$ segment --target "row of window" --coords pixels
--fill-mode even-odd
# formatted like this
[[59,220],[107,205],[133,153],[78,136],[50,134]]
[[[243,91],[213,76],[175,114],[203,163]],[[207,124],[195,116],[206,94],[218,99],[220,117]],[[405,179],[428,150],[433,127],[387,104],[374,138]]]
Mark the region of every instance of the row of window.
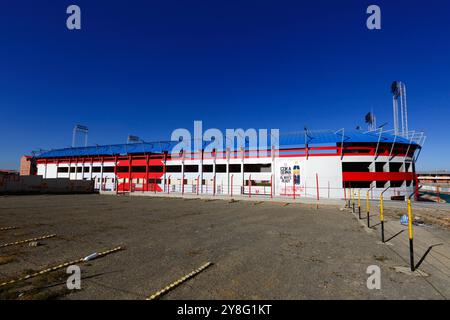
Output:
[[[370,170],[371,162],[342,162],[342,172],[371,172]],[[403,162],[390,162],[387,168],[387,172],[400,172]],[[375,172],[383,172],[387,162],[375,162]],[[409,172],[410,167],[412,163],[405,163],[405,172]]]
[[[70,167],[70,173],[82,173],[82,172],[86,173],[90,173],[90,167],[84,167],[84,171],[83,172],[83,167]],[[103,172],[106,173],[113,173],[114,171],[114,167],[110,166],[104,166],[103,168]],[[57,172],[60,173],[69,173],[69,167],[58,167]],[[97,167],[92,167],[92,172],[95,173],[100,173],[101,171],[101,167],[99,166],[95,166]]]
[[[243,167],[244,172],[249,173],[256,173],[271,172],[271,166],[270,162],[265,164],[244,164]],[[242,164],[228,164],[228,172],[233,173],[242,173]],[[199,173],[199,165],[184,165],[184,173]],[[167,165],[166,168],[166,172],[171,173],[182,172],[182,165]],[[215,173],[227,173],[227,164],[215,164]],[[214,172],[214,164],[206,164],[202,166],[202,171],[207,173],[210,172],[210,173]]]
[[[249,173],[271,173],[271,163],[266,164],[244,164],[244,172]],[[233,173],[242,173],[242,164],[228,164],[228,172]],[[184,173],[199,173],[199,165],[184,165]],[[172,173],[182,172],[182,165],[168,165],[165,172]],[[83,172],[83,167],[79,166],[80,167],[70,167],[70,172],[73,173],[90,173],[90,167],[85,167]],[[227,173],[227,164],[215,164],[215,173]],[[148,172],[153,173],[160,173],[164,171],[163,166],[148,166]],[[131,172],[138,173],[146,173],[146,166],[131,166]],[[202,166],[203,173],[214,172],[214,164],[206,164]],[[117,166],[117,173],[129,173],[129,166]],[[110,173],[114,172],[114,167],[108,166],[102,168],[104,173]],[[69,167],[58,167],[57,172],[60,173],[69,173]],[[93,173],[101,173],[101,166],[95,166],[91,168]]]

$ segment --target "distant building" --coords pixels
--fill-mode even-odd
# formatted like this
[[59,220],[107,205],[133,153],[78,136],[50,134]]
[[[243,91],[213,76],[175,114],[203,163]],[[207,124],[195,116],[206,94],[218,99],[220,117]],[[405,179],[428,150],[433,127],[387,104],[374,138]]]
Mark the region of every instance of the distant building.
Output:
[[0,169],[0,177],[13,176],[17,176],[18,174],[18,172],[14,170],[8,170]]
[[450,184],[450,172],[448,171],[427,171],[425,172],[418,172],[418,179],[420,184],[425,185],[434,185],[439,184],[443,185]]
[[32,175],[36,175],[37,171],[37,165],[34,157],[24,155],[24,156],[21,157],[20,162],[20,175],[23,176]]

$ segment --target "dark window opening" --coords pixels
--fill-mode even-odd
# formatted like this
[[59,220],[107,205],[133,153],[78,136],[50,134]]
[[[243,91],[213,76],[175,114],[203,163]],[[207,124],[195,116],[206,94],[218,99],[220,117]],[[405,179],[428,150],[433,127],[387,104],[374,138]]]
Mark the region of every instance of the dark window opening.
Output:
[[71,167],[70,170],[71,173],[75,173],[75,167]]
[[386,163],[387,162],[376,162],[375,165],[375,171],[378,172],[384,172],[384,167]]
[[131,167],[132,172],[141,173],[147,172],[146,171],[146,167],[144,166],[135,166]]
[[[113,173],[114,171],[114,167],[112,166],[105,166],[107,167],[103,167],[103,172],[106,173]],[[129,168],[127,167],[126,167],[127,169]]]
[[163,172],[163,166],[149,166],[149,170],[147,171],[152,172]]
[[101,167],[95,166],[97,167],[92,167],[92,171],[93,173],[96,172],[101,172]]
[[89,173],[90,171],[90,167],[84,167],[84,173]]
[[124,173],[129,172],[129,167],[127,166],[118,166],[117,168],[117,172],[120,173]]
[[391,181],[390,183],[390,187],[393,188],[400,188],[403,184],[404,181]]
[[402,166],[403,163],[391,163],[389,164],[390,172],[400,172],[400,170]]
[[153,184],[161,184],[161,179],[148,179],[148,183]]
[[377,181],[376,184],[376,188],[385,188],[385,184],[386,186],[387,181]]
[[173,172],[181,172],[182,170],[182,166],[180,165],[172,165],[170,166],[166,166],[166,172],[172,173]]
[[229,167],[229,172],[232,173],[240,173],[241,171],[241,164],[230,164]]
[[216,164],[216,173],[225,173],[226,171],[226,164]]
[[412,183],[412,182],[413,181],[409,180],[407,181],[406,182],[406,187],[410,187]]
[[77,173],[81,173],[83,168],[84,167],[76,167],[77,169]]
[[405,172],[409,172],[411,165],[411,163],[406,163],[405,168]]
[[252,180],[252,186],[259,186],[270,187],[270,181],[268,180],[262,180],[258,181]]
[[213,172],[213,165],[203,165],[202,168],[203,172]]
[[344,188],[370,188],[372,183],[371,181],[345,181],[344,186]]
[[271,172],[271,164],[244,164],[244,170],[245,172],[254,173],[267,172]]
[[197,173],[199,168],[199,166],[197,165],[185,165],[184,168],[184,172],[189,173]]
[[371,163],[369,162],[343,162],[342,165],[342,171],[345,172],[370,172],[369,168]]
[[57,172],[60,173],[68,173],[69,169],[68,167],[58,167]]

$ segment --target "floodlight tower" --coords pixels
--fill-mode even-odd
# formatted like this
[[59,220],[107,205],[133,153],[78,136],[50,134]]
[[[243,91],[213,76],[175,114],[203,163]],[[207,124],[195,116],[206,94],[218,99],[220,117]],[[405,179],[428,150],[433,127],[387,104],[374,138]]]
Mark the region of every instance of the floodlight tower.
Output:
[[[409,129],[408,126],[408,118],[407,105],[406,92],[406,88],[405,84],[399,81],[394,81],[391,86],[391,91],[393,95],[393,109],[394,135],[400,135],[406,137],[408,134]],[[400,108],[400,120],[399,117],[399,106]],[[399,119],[401,122],[401,129],[399,123]]]
[[86,148],[88,141],[88,127],[86,126],[77,124],[73,129],[72,143],[72,147],[75,147],[76,141],[76,136],[77,132],[84,134],[84,138],[85,146]]

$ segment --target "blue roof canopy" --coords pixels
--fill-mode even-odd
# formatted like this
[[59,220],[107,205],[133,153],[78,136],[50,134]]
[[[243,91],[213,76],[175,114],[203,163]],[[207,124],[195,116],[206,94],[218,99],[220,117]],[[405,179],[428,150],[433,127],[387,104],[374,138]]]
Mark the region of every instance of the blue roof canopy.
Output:
[[[280,134],[279,139],[279,143],[280,149],[297,148],[305,147],[305,143],[310,146],[329,145],[334,145],[342,143],[346,144],[359,143],[388,143],[409,144],[420,146],[416,143],[403,137],[395,136],[389,133],[371,132],[364,132],[359,130],[347,131],[342,130],[336,131],[327,130],[325,131],[312,131]],[[163,141],[159,142],[148,142],[125,144],[107,145],[57,149],[41,153],[36,158],[74,157],[81,156],[96,156],[107,155],[112,156],[116,155],[137,154],[158,154],[171,151],[173,147],[179,143],[178,141]],[[212,142],[203,141],[202,144],[204,148]],[[268,148],[271,148],[270,137],[268,143]],[[194,144],[193,139],[191,141],[192,147]]]

